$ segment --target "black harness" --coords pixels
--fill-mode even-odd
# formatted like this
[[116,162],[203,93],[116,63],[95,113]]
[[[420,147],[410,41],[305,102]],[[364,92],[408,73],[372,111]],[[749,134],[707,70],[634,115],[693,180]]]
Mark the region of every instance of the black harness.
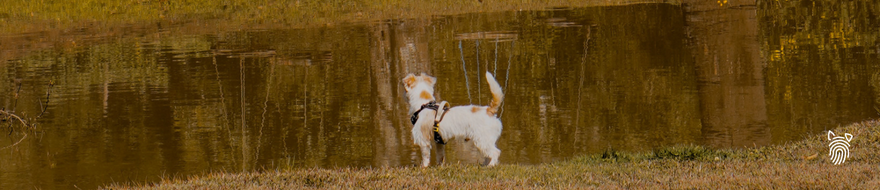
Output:
[[[445,145],[446,143],[442,138],[442,137],[439,132],[439,123],[443,118],[447,112],[449,108],[448,106],[447,106],[443,108],[443,112],[444,111],[439,120],[434,120],[433,131],[434,141],[439,144]],[[414,125],[419,118],[419,114],[422,110],[427,109],[431,109],[437,111],[440,107],[441,106],[434,101],[431,101],[431,102],[424,104],[420,107],[420,109],[413,113],[411,117],[411,121],[413,125]]]

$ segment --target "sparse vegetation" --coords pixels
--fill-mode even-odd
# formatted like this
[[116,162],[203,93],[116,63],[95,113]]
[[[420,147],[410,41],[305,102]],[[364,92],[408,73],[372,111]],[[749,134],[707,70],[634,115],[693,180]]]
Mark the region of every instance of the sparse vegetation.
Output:
[[698,146],[686,146],[663,148],[653,152],[641,153],[607,151],[601,154],[583,156],[567,161],[537,165],[506,165],[490,168],[473,165],[450,165],[427,168],[375,168],[355,169],[351,168],[323,169],[314,168],[245,173],[228,173],[222,172],[182,179],[169,179],[142,187],[113,185],[106,188],[115,189],[246,189],[357,188],[379,189],[396,188],[442,188],[463,189],[542,188],[555,189],[576,187],[581,188],[638,188],[659,189],[708,188],[731,189],[735,188],[756,189],[768,188],[805,189],[825,188],[866,189],[880,185],[880,176],[877,169],[880,165],[880,121],[865,121],[832,130],[838,133],[849,133],[855,136],[851,143],[850,156],[844,164],[834,166],[827,158],[827,138],[824,133],[811,136],[804,140],[783,145],[735,150],[715,150]]
[[60,30],[115,26],[133,24],[148,24],[158,22],[175,22],[184,23],[196,21],[202,23],[208,23],[212,20],[221,20],[229,25],[244,26],[267,26],[300,27],[330,25],[338,23],[384,19],[424,17],[475,12],[485,12],[541,9],[555,7],[578,7],[604,5],[617,5],[652,2],[681,4],[677,1],[649,0],[621,1],[617,0],[591,0],[587,1],[569,0],[537,1],[479,1],[475,0],[457,1],[438,1],[422,0],[412,1],[390,0],[359,0],[353,1],[333,0],[329,1],[315,0],[225,0],[221,1],[203,0],[185,0],[181,1],[157,0],[88,0],[82,1],[62,0],[46,1],[17,1],[5,2],[0,8],[0,35],[50,30]]

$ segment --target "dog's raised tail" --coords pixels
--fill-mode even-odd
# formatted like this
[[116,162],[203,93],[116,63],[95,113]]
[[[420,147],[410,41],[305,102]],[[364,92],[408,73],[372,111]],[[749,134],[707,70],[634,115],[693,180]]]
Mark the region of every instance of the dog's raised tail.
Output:
[[487,112],[491,115],[495,115],[497,112],[503,100],[504,95],[501,87],[494,77],[490,72],[486,72],[486,77],[492,96],[492,100],[488,107]]

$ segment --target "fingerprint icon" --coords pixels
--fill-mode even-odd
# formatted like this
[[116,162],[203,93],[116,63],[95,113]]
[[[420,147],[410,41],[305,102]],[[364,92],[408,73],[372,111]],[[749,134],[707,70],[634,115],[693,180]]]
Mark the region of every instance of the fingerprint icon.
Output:
[[849,143],[854,136],[848,133],[844,133],[844,137],[836,136],[833,132],[829,131],[828,134],[828,139],[832,142],[829,144],[830,148],[829,154],[831,160],[834,165],[838,165],[844,163],[846,159],[849,155],[849,149],[850,145]]

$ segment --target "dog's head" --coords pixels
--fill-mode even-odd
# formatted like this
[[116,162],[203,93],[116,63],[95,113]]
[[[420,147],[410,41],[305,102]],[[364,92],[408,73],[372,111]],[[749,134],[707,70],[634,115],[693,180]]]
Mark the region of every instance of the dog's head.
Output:
[[404,85],[406,92],[410,100],[414,100],[418,99],[422,100],[433,101],[434,99],[433,93],[436,80],[436,78],[429,76],[422,72],[419,76],[412,74],[408,74],[402,81]]

